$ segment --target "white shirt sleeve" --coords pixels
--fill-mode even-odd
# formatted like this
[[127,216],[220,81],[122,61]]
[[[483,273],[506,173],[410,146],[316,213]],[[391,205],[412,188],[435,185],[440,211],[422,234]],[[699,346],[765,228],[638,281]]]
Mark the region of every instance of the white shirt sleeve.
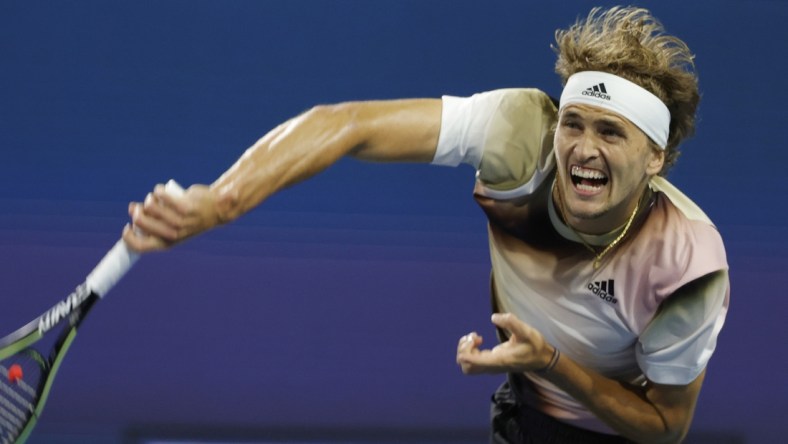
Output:
[[706,366],[716,347],[717,337],[723,325],[728,306],[729,294],[728,271],[719,271],[687,284],[665,301],[659,312],[640,336],[636,354],[638,364],[648,379],[660,384],[686,385],[696,379]]
[[485,136],[485,131],[496,110],[500,101],[501,92],[484,92],[465,98],[446,96],[442,97],[442,120],[438,146],[432,164],[447,166],[457,166],[462,163],[478,168],[482,158]]

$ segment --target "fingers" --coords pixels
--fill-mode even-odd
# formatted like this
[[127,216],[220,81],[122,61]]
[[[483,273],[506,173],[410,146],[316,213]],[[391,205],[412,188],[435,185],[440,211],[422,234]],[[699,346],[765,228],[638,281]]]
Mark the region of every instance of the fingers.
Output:
[[465,341],[468,345],[465,347],[460,346],[460,350],[457,355],[457,362],[463,373],[468,375],[483,374],[493,374],[506,372],[508,368],[504,363],[499,349],[497,348],[486,350],[479,349],[477,344],[473,343],[466,339]]
[[460,338],[457,348],[456,362],[465,374],[469,374],[474,371],[475,368],[473,356],[479,353],[479,347],[483,342],[483,338],[475,332],[472,332]]
[[179,215],[184,216],[189,213],[190,209],[189,201],[181,198],[182,194],[177,195],[167,191],[166,186],[162,184],[157,184],[154,188],[152,195],[158,202],[161,202],[164,207]]
[[[135,231],[144,233],[149,236],[154,236],[171,241],[177,238],[178,231],[177,226],[173,224],[173,216],[156,204],[149,202],[142,204],[134,202],[129,205],[128,212],[133,224]],[[150,200],[146,198],[146,201]]]
[[158,184],[153,192],[148,194],[143,202],[131,202],[128,207],[128,212],[133,225],[124,229],[123,238],[132,249],[139,252],[144,252],[164,249],[180,239],[185,219],[184,215],[187,210],[187,206],[183,199],[176,197],[165,191],[164,185]]
[[457,348],[457,352],[458,356],[462,353],[468,353],[477,348],[483,343],[483,338],[475,332],[472,332],[460,338]]
[[501,355],[499,349],[485,350],[479,349],[483,342],[483,338],[475,332],[473,332],[460,338],[457,349],[457,362],[464,374],[500,373],[506,371],[502,366]]
[[122,237],[126,244],[134,251],[141,253],[159,250],[166,248],[167,244],[158,238],[147,235],[138,230],[135,231],[129,223],[123,228]]
[[542,357],[546,344],[542,335],[538,331],[511,314],[493,314],[492,321],[496,326],[509,332],[509,339],[488,350],[479,349],[482,343],[481,337],[475,333],[471,333],[461,338],[457,348],[457,363],[465,374],[516,372],[529,371],[542,365]]
[[159,219],[172,228],[179,229],[183,219],[189,211],[190,207],[187,200],[182,198],[182,195],[176,196],[166,190],[165,185],[159,184],[155,186],[154,191],[146,196],[143,206],[146,215]]

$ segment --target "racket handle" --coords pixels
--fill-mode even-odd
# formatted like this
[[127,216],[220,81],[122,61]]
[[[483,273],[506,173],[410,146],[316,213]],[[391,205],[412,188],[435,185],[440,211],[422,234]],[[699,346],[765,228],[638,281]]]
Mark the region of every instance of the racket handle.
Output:
[[[90,291],[102,297],[127,273],[140,257],[140,254],[130,249],[121,238],[101,260],[86,279],[86,283]],[[169,180],[165,186],[165,191],[172,196],[181,196],[184,192],[183,188],[173,180]]]
[[140,255],[129,248],[121,238],[113,247],[102,259],[99,263],[87,277],[86,283],[90,292],[94,293],[102,297],[117,283],[134,264],[138,260]]

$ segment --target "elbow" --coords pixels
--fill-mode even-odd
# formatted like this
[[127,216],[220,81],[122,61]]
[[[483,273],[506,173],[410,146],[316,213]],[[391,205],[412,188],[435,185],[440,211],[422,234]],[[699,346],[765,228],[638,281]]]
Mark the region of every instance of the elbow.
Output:
[[684,425],[676,427],[675,429],[669,429],[664,432],[663,439],[659,442],[667,444],[678,444],[683,442],[686,437],[689,428],[689,424]]
[[643,444],[679,444],[683,442],[688,432],[689,424],[687,423],[673,426],[666,424],[663,429],[649,436],[634,436],[630,438],[635,442]]
[[315,106],[305,113],[304,117],[317,122],[332,134],[331,140],[342,140],[352,148],[359,144],[364,138],[365,123],[363,110],[365,106],[365,102],[344,102],[336,104]]
[[683,433],[666,432],[664,433],[653,437],[649,439],[643,439],[643,437],[634,437],[634,442],[642,444],[678,444],[682,443],[687,434]]
[[325,131],[318,140],[322,141],[324,147],[333,152],[338,157],[348,156],[357,157],[359,152],[368,144],[369,136],[374,123],[370,117],[369,102],[354,101],[328,105],[317,105],[306,112],[305,117],[318,123]]

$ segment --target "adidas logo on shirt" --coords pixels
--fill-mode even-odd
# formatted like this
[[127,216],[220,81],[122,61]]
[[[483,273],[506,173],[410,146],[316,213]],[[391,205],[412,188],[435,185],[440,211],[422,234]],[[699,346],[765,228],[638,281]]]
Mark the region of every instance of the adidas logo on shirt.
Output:
[[587,288],[594,294],[598,296],[602,299],[613,304],[617,304],[618,300],[614,296],[614,280],[610,279],[610,280],[595,282],[588,283]]
[[611,96],[607,94],[606,88],[604,83],[600,83],[586,89],[581,92],[582,95],[590,96],[606,100],[611,100]]

